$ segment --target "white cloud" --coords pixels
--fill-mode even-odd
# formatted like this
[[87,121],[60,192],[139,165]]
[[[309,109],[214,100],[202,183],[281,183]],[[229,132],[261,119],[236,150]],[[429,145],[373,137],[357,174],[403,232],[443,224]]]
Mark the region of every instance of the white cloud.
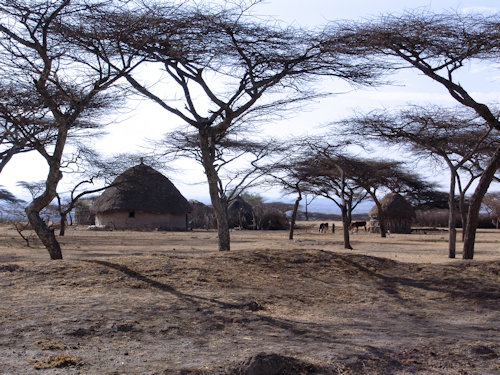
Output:
[[480,6],[472,6],[470,7],[464,7],[459,10],[463,13],[471,13],[490,14],[494,14],[499,12],[500,11],[500,7]]

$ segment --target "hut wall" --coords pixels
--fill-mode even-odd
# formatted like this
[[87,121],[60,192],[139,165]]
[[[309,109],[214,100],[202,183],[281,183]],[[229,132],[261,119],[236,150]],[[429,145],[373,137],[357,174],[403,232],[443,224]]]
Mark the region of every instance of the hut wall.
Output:
[[85,225],[94,225],[95,223],[95,214],[91,213],[89,207],[83,206],[77,206],[75,210],[75,220],[76,224]]
[[[411,225],[412,221],[407,219],[387,218],[385,224],[386,222],[386,228],[390,233],[409,234],[411,233]],[[380,225],[379,221],[375,219],[371,219],[370,222],[370,230],[369,228],[370,233],[380,233]]]
[[111,212],[98,213],[96,216],[96,226],[108,226],[114,229],[143,229],[180,230],[187,230],[186,214],[158,214],[147,212],[135,211],[132,218],[129,211],[113,211]]
[[387,229],[388,230],[392,233],[408,234],[411,233],[411,220],[399,218],[388,218],[390,219],[386,219],[386,223]]

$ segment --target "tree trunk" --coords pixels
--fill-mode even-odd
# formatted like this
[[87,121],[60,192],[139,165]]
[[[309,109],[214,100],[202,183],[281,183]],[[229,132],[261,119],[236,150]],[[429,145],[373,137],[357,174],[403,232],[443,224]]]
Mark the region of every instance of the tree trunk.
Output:
[[227,203],[222,196],[222,192],[219,188],[219,177],[216,169],[214,165],[215,161],[215,147],[209,135],[200,130],[199,135],[200,146],[203,166],[206,174],[209,187],[209,192],[217,223],[218,237],[218,247],[219,251],[230,251],[230,236],[228,219],[227,214]]
[[66,215],[62,214],[60,216],[60,229],[59,234],[60,236],[64,236],[65,235],[66,219]]
[[448,225],[449,235],[449,244],[448,246],[449,258],[456,258],[456,221],[455,198],[455,187],[456,181],[455,174],[455,170],[451,168],[450,172],[451,176],[450,181],[449,197],[448,201],[449,209]]
[[308,221],[309,221],[309,216],[308,207],[310,203],[307,199],[307,195],[306,194],[305,207],[305,220]]
[[299,204],[302,198],[301,194],[299,191],[299,195],[295,202],[294,207],[292,213],[290,225],[289,240],[293,240],[294,233],[294,229],[297,215]]
[[350,243],[349,228],[351,222],[351,218],[350,213],[347,207],[347,203],[345,197],[346,195],[345,190],[346,186],[344,170],[337,165],[337,168],[340,174],[341,182],[341,205],[340,205],[342,216],[343,226],[344,248],[353,250]]
[[54,151],[54,155],[50,158],[49,167],[49,172],[45,184],[45,191],[39,196],[35,198],[25,209],[29,222],[39,238],[47,249],[52,260],[62,259],[62,253],[61,248],[56,238],[53,230],[49,229],[45,222],[41,219],[40,214],[41,210],[48,206],[57,195],[57,189],[58,183],[62,177],[60,169],[60,163],[67,133],[60,129],[56,146]]
[[351,201],[347,207],[346,206],[347,216],[347,221],[349,224],[349,225],[353,222],[352,215]]
[[343,226],[344,247],[345,249],[349,249],[351,250],[353,249],[350,243],[350,239],[349,232],[350,221],[348,217],[348,211],[346,207],[342,205],[341,209]]
[[460,194],[459,202],[460,218],[461,216],[462,232],[461,241],[464,242],[465,236],[465,231],[467,220],[467,212],[465,204],[465,192],[464,194]]
[[380,231],[381,237],[385,238],[386,236],[387,231],[385,219],[382,206],[380,202],[376,197],[375,195],[372,195],[372,199],[373,199],[376,205],[377,209],[377,216],[378,218]]
[[472,196],[471,199],[467,217],[466,231],[464,240],[463,251],[463,259],[473,259],[474,251],[475,238],[478,222],[479,213],[484,195],[485,195],[493,179],[495,174],[500,167],[500,147],[498,147],[488,165],[484,171]]
[[49,229],[45,222],[41,218],[39,214],[40,211],[36,209],[32,203],[26,208],[26,212],[28,217],[29,222],[48,251],[50,256],[51,260],[55,260],[62,259],[62,252],[59,244],[56,238],[53,230]]

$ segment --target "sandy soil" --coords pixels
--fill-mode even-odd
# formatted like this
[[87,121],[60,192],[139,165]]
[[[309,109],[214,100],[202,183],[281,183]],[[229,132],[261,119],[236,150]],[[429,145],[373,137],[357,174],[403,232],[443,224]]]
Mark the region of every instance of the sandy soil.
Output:
[[294,241],[289,241],[285,232],[232,231],[232,252],[216,252],[216,233],[203,231],[176,233],[154,232],[91,232],[74,227],[62,238],[64,261],[49,261],[47,252],[34,239],[32,247],[26,248],[15,232],[5,227],[0,227],[0,374],[462,374],[500,374],[500,231],[479,232],[475,260],[447,259],[446,233],[393,235],[385,239],[362,232],[353,235],[353,251],[342,250],[341,233],[319,234],[315,224],[303,224]]

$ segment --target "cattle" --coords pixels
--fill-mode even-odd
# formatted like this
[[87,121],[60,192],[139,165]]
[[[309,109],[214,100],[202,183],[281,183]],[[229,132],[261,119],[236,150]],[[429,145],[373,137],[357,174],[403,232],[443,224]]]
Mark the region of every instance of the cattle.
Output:
[[367,231],[367,222],[365,221],[352,221],[349,227],[349,229],[352,233],[353,232],[355,228],[357,233],[359,228],[360,227],[364,227],[364,230]]
[[319,226],[319,232],[322,233],[326,233],[328,230],[329,224],[327,223],[321,223]]

